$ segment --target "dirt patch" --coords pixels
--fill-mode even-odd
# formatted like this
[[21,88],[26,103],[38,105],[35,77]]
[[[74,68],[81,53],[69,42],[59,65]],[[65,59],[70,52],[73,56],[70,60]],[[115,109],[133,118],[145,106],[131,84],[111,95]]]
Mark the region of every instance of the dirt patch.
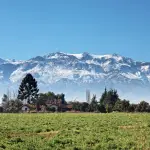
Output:
[[8,135],[10,138],[15,137],[20,137],[33,136],[39,136],[37,135],[44,137],[45,138],[49,138],[47,139],[52,138],[55,136],[60,132],[58,131],[50,131],[52,132],[47,132],[33,133],[12,133]]
[[59,133],[58,131],[55,131],[51,132],[46,132],[36,133],[39,135],[49,139],[50,138],[54,137],[55,136]]
[[138,127],[135,126],[119,126],[120,129],[134,129]]

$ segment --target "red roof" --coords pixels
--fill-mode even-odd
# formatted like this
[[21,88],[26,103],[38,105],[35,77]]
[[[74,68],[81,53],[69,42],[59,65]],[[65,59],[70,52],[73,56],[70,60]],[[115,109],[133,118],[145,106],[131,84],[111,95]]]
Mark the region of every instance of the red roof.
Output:
[[72,104],[70,104],[66,106],[67,108],[72,109]]
[[28,106],[26,107],[32,108],[36,108],[36,106],[34,105],[28,104],[24,104],[20,107]]

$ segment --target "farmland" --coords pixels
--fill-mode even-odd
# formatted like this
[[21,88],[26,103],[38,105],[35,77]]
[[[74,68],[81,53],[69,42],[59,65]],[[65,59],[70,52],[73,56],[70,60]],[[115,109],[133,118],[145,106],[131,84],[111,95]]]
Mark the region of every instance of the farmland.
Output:
[[137,149],[146,150],[150,149],[150,115],[145,113],[142,114],[138,113],[133,114],[127,113],[115,113],[105,114],[83,113],[51,113],[49,114],[0,114],[0,149],[13,150],[64,150],[89,150],[122,149],[126,150],[131,149]]

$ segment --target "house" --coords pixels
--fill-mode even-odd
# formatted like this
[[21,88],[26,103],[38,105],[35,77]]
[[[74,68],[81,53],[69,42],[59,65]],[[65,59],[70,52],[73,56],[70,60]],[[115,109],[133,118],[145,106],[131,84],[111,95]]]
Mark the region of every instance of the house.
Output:
[[63,103],[61,99],[56,99],[52,100],[48,100],[46,103],[46,104],[49,108],[53,108],[56,110],[54,111],[59,111],[63,112],[72,110],[72,105],[68,105],[67,103]]
[[71,111],[73,106],[72,104],[68,104],[67,106],[66,104],[66,109],[67,111]]
[[21,106],[21,112],[30,112],[32,110],[36,110],[36,107],[33,105],[27,104],[25,104]]
[[71,111],[72,109],[72,104],[67,104],[62,106],[62,110],[63,112],[67,111]]
[[38,105],[38,109],[37,108],[35,105],[27,104],[22,105],[21,110],[20,108],[21,112],[32,112],[30,111],[35,112],[37,112],[37,109],[38,111],[39,112],[45,112],[49,111],[56,112],[54,111],[60,112],[64,112],[73,110],[72,109],[72,105],[70,104],[65,103],[67,102],[63,103],[64,102],[60,99],[52,99],[54,100],[50,99],[52,100],[47,100],[45,104],[46,105]]
[[52,99],[54,100],[50,99],[52,100],[47,100],[46,102],[46,106],[50,108],[54,108],[56,110],[54,111],[59,111],[62,107],[63,106],[62,101],[61,99]]

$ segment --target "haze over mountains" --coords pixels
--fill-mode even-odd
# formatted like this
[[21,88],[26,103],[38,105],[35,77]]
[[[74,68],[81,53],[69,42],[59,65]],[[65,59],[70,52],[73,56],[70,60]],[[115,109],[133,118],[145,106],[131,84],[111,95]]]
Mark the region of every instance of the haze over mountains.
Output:
[[91,93],[96,94],[100,97],[101,94],[105,87],[110,88],[116,88],[121,97],[131,100],[133,102],[144,100],[150,101],[150,62],[141,62],[135,61],[130,58],[127,58],[116,54],[110,55],[96,55],[87,53],[77,54],[71,54],[59,52],[51,53],[47,55],[41,56],[37,56],[26,61],[6,60],[0,58],[0,88],[1,86],[0,94],[2,95],[9,89],[12,91],[16,91],[22,79],[27,73],[31,73],[36,79],[41,92],[52,91],[59,93],[65,93],[67,101],[74,100],[85,101],[85,93],[86,89],[90,89]]

